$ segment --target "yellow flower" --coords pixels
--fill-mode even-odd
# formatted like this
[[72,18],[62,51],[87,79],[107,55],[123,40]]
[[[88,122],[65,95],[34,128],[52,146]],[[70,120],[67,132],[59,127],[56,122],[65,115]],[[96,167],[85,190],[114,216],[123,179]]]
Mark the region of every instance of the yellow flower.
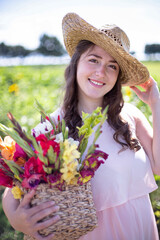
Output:
[[130,88],[129,87],[125,87],[125,91],[127,96],[130,97],[131,97],[132,93]]
[[89,180],[93,177],[91,175],[84,177],[85,178],[80,177],[79,181],[83,183],[83,184],[89,181],[91,181]]
[[68,184],[75,184],[77,183],[76,179],[77,179],[76,175],[79,176],[79,172],[78,174],[77,169],[78,162],[77,161],[73,161],[67,164],[65,162],[63,165],[63,169],[62,167],[60,171],[62,174],[62,179]]
[[13,190],[11,190],[13,195],[15,199],[21,199],[22,195],[24,194],[18,186],[16,186],[11,189]]
[[10,93],[13,92],[17,93],[19,90],[19,88],[17,84],[13,84],[11,85],[10,85],[8,90]]
[[63,153],[63,157],[62,155],[64,161],[65,161],[66,164],[73,161],[74,160],[80,157],[80,153],[77,149],[77,145],[75,144],[73,144],[69,143],[67,139],[64,141],[64,148],[65,148]]

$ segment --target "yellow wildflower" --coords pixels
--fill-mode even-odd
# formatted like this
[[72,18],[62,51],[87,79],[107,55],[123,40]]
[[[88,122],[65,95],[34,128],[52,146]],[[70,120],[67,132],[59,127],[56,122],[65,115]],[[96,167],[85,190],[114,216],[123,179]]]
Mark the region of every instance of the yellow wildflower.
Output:
[[87,176],[83,178],[82,177],[78,180],[83,183],[83,184],[89,181],[91,181],[89,180],[93,177],[90,175],[88,176]]
[[13,195],[15,199],[21,199],[22,195],[24,194],[18,186],[16,186],[11,189],[13,190],[11,190]]
[[130,97],[131,97],[132,93],[130,87],[126,86],[128,87],[125,87],[125,91],[127,96]]
[[17,84],[13,84],[11,85],[10,85],[8,90],[10,93],[13,92],[17,93],[19,90],[19,88]]
[[62,167],[60,171],[62,174],[62,179],[68,184],[73,184],[77,183],[76,181],[76,177],[74,176],[78,175],[79,177],[79,173],[77,171],[77,167],[78,163],[77,161],[73,161],[67,164],[65,162],[63,165],[63,169]]
[[77,145],[75,144],[70,144],[67,139],[64,141],[64,146],[65,150],[64,148],[63,156],[62,156],[64,161],[65,161],[66,164],[73,161],[74,160],[80,157],[80,153],[77,149]]

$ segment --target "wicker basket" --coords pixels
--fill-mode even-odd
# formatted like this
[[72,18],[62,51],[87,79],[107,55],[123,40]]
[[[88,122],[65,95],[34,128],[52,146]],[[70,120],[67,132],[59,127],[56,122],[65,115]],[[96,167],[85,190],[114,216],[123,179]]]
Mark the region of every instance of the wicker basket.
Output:
[[[80,186],[69,186],[63,191],[61,191],[56,188],[52,188],[47,184],[40,184],[37,189],[34,197],[31,202],[32,206],[40,205],[39,204],[48,200],[54,200],[56,204],[61,208],[58,213],[60,217],[59,221],[53,225],[45,229],[38,231],[42,236],[46,236],[51,233],[54,233],[54,239],[59,240],[67,240],[78,239],[84,235],[88,232],[93,230],[97,225],[97,219],[96,212],[93,201],[91,187],[90,182]],[[24,236],[24,240],[31,240],[34,239],[28,236]],[[53,214],[41,220],[44,221],[55,214]]]

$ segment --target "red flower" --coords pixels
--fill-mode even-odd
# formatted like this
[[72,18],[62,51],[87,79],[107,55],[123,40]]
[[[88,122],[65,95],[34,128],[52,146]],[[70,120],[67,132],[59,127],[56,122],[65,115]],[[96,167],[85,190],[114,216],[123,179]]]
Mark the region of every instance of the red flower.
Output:
[[0,170],[0,185],[3,186],[7,187],[12,188],[13,184],[13,179],[11,177],[7,176],[5,172],[1,169]]
[[39,141],[41,146],[43,150],[43,155],[45,156],[47,153],[51,145],[53,148],[55,153],[57,153],[57,157],[59,155],[60,151],[60,146],[56,141],[55,143],[54,139],[52,140],[48,140],[48,139],[44,134],[40,134],[37,138],[36,136],[36,141]]
[[39,158],[31,157],[25,164],[24,169],[25,167],[25,171],[23,175],[21,176],[24,178],[22,182],[22,186],[25,188],[36,188],[38,184],[42,182],[46,182],[46,174],[44,170],[43,169],[43,162],[41,162]]
[[50,120],[48,116],[47,115],[46,118],[49,122]]
[[25,178],[29,178],[31,175],[36,174],[40,174],[44,175],[46,174],[44,170],[43,169],[43,162],[41,162],[39,158],[36,159],[35,157],[31,157],[25,164],[24,168],[25,168],[24,176]]

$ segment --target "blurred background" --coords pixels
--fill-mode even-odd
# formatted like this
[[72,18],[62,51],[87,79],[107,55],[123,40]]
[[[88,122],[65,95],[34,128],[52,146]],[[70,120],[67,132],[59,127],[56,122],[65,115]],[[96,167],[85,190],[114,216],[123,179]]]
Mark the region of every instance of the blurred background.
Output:
[[[83,0],[79,1],[73,0],[28,0],[24,1],[20,0],[0,0],[0,122],[8,126],[12,126],[7,117],[7,112],[11,111],[22,126],[24,130],[30,133],[31,129],[40,122],[40,116],[33,105],[36,98],[49,113],[53,112],[56,108],[60,106],[62,100],[64,87],[64,71],[70,59],[64,48],[61,26],[62,19],[67,12],[75,12],[91,24],[99,28],[106,24],[115,24],[122,28],[127,34],[130,40],[130,53],[145,64],[160,87],[160,32],[159,28],[160,24],[160,0],[116,0],[112,1],[108,0]],[[0,200],[0,240],[23,239],[23,234],[14,231],[4,214],[2,208]],[[126,102],[130,102],[139,108],[145,115],[152,125],[152,116],[149,107],[139,100],[129,87],[122,87],[123,95]],[[160,232],[160,190],[158,189],[150,195],[156,219],[159,232]],[[158,185],[160,185],[160,176],[155,176]],[[4,188],[0,186],[0,199],[2,196]],[[3,138],[3,133],[0,134]]]
[[75,12],[87,21],[97,27],[101,27],[105,24],[116,24],[122,28],[127,34],[131,43],[131,53],[140,60],[155,60],[160,59],[160,33],[159,29],[160,17],[160,0],[133,0],[129,1],[125,0],[117,0],[113,1],[101,0],[97,2],[96,0],[81,1],[69,0],[61,0],[57,1],[53,0],[29,0],[25,1],[17,0],[0,0],[0,65],[15,65],[42,64],[53,64],[51,63],[59,64],[60,62],[65,63],[68,61],[67,56],[61,58],[54,57],[65,55],[61,27],[62,17],[69,12]]

